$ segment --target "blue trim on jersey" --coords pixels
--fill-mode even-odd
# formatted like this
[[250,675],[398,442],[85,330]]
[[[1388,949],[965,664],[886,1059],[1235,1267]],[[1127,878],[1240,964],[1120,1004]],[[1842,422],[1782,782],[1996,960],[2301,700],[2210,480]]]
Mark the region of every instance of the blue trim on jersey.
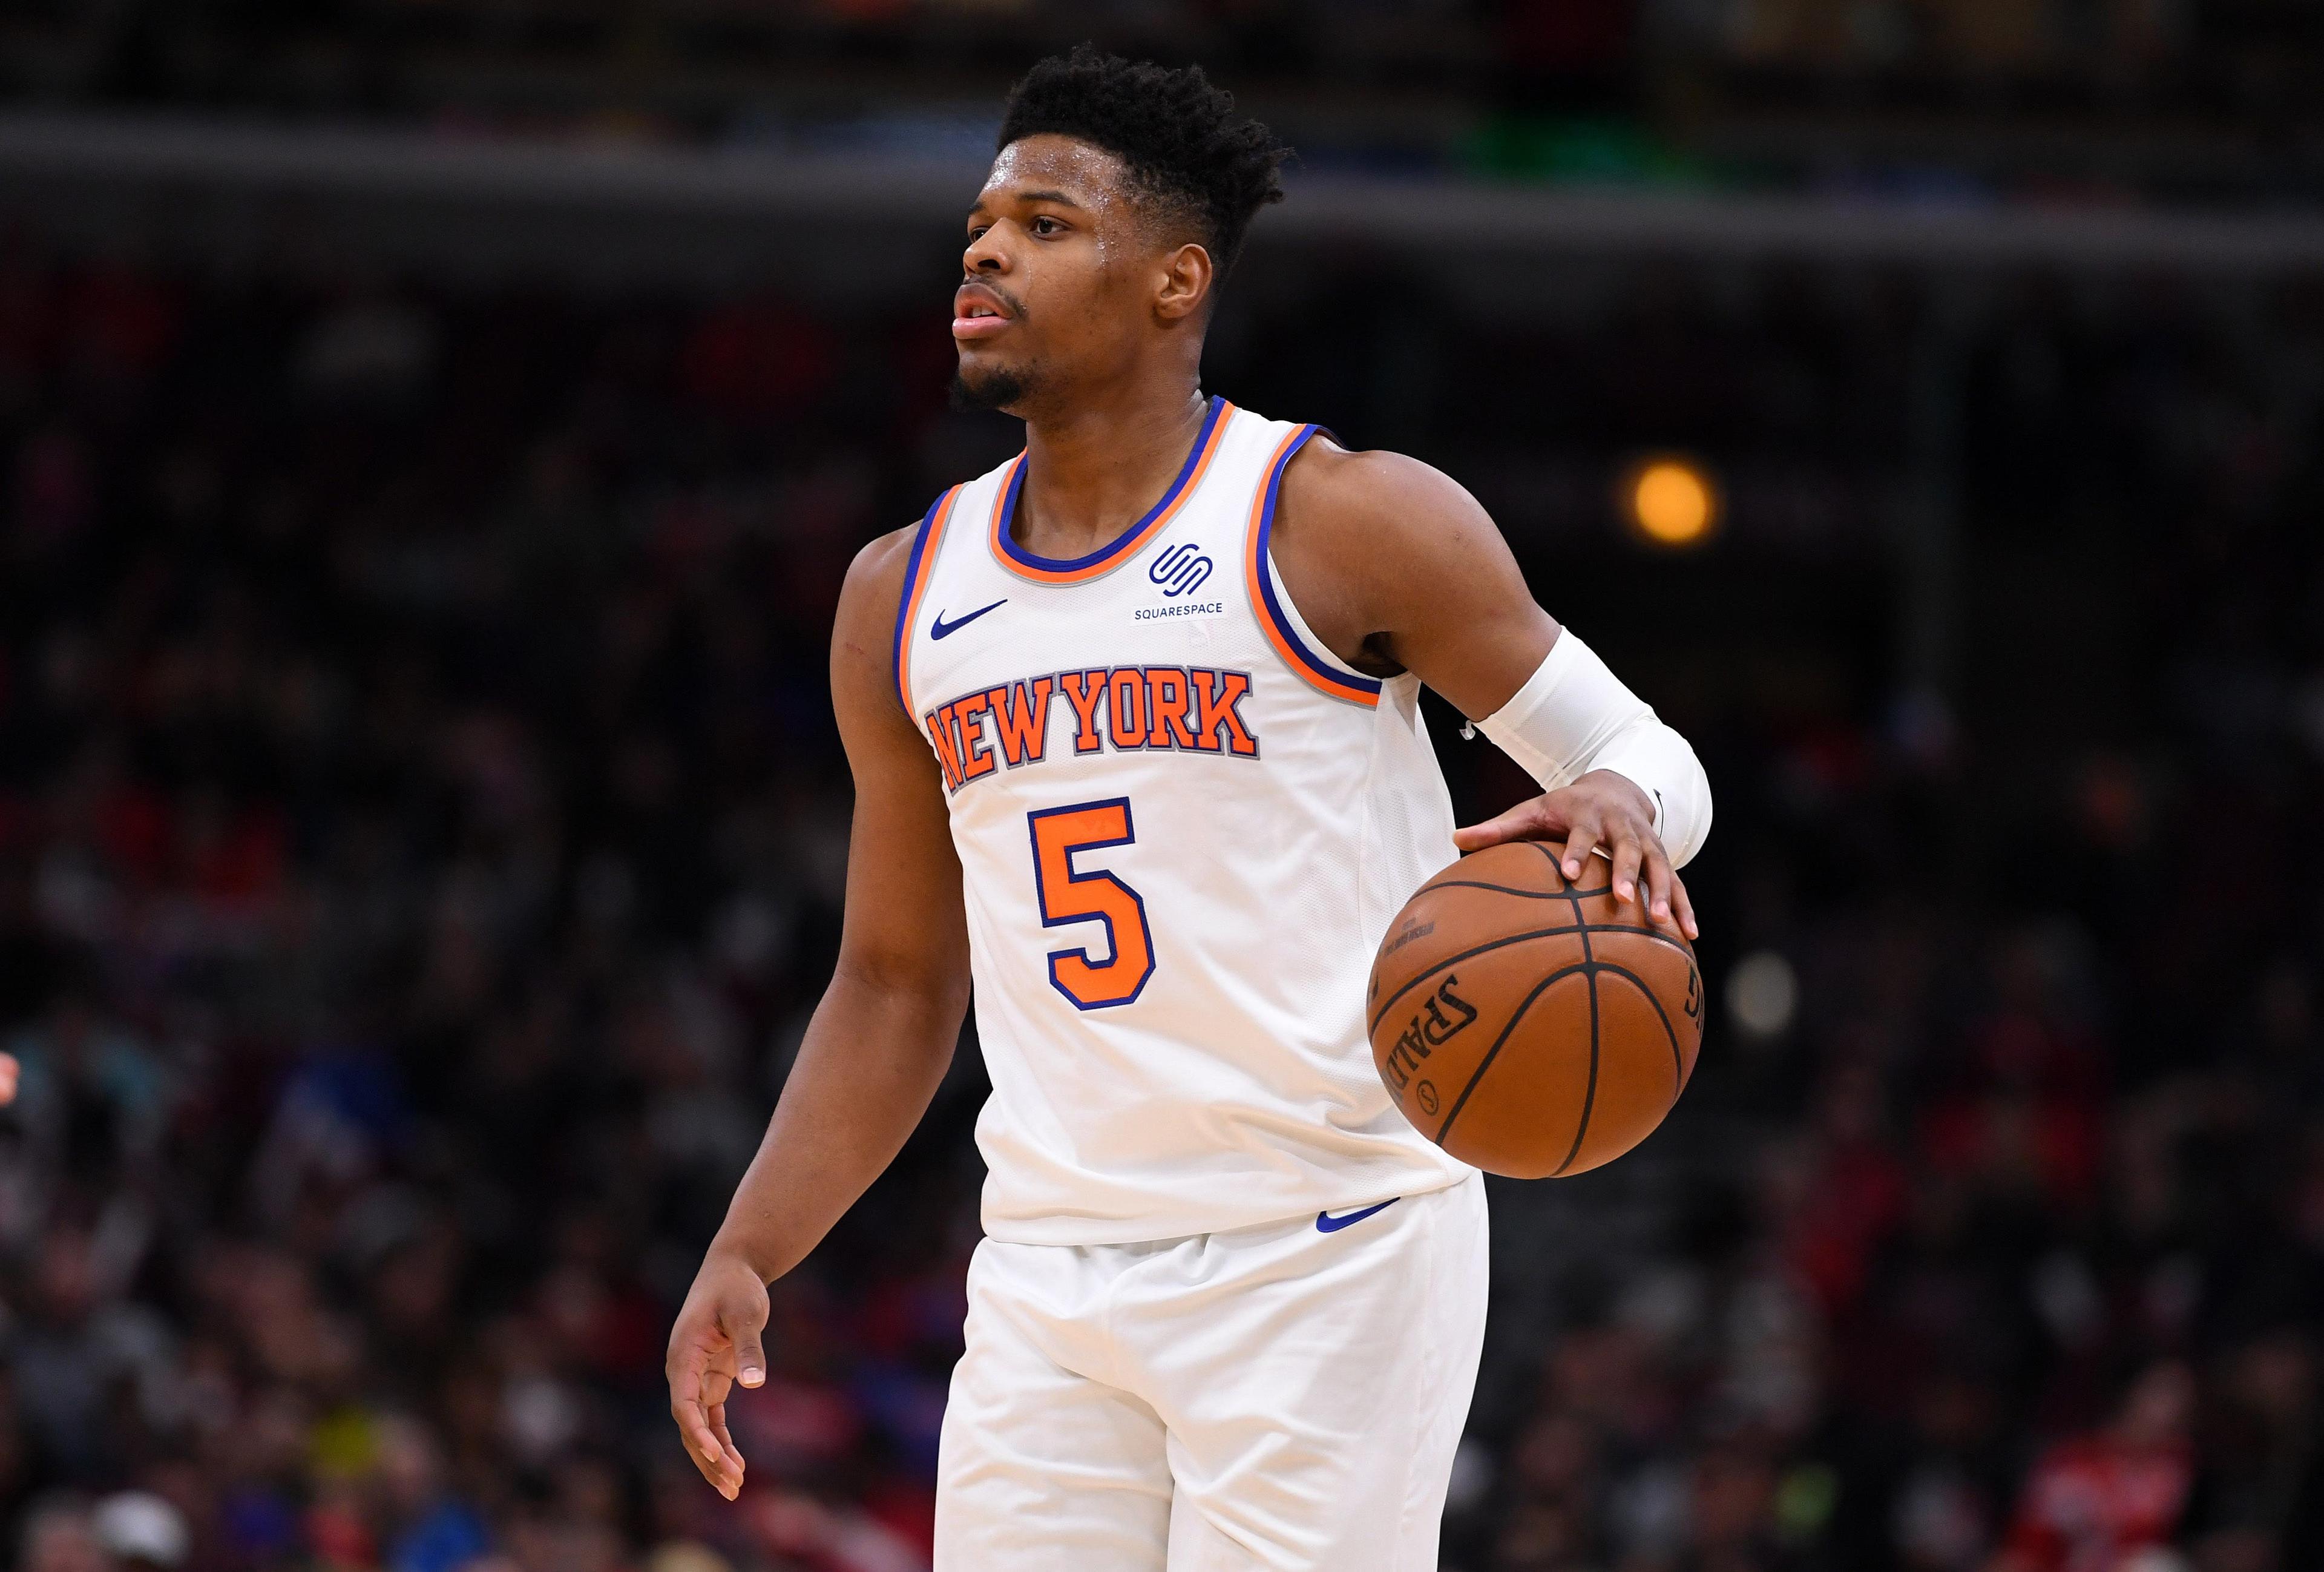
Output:
[[951,491],[945,491],[932,503],[915,531],[896,614],[891,651],[891,685],[908,718],[918,725],[912,714],[910,695],[904,690],[903,676],[905,643],[909,636],[913,601],[922,567],[922,558],[932,526]]
[[1111,542],[1093,552],[1074,559],[1049,559],[1026,550],[1013,540],[1013,521],[1028,466],[1019,462],[1010,481],[997,530],[997,541],[1011,559],[1025,567],[1052,573],[1083,572],[1103,564],[1134,542],[1158,515],[1172,505],[1197,469],[1225,402],[1222,395],[1212,396],[1204,421],[1181,469],[1164,495],[1151,509]]
[[1322,680],[1377,696],[1382,689],[1382,682],[1324,660],[1304,642],[1295,625],[1286,615],[1276,593],[1270,551],[1270,538],[1282,476],[1290,461],[1323,428],[1313,423],[1305,426],[1277,458],[1264,483],[1264,500],[1259,522],[1254,576],[1267,613],[1286,647]]

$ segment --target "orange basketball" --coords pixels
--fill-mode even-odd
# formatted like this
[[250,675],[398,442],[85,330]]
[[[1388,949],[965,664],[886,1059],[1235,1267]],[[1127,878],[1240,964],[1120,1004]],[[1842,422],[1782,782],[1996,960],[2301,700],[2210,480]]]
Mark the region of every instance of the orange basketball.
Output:
[[1562,846],[1513,842],[1465,856],[1420,888],[1392,924],[1371,968],[1367,1019],[1377,1068],[1399,1108],[1422,1133],[1460,1159],[1491,1172],[1525,1179],[1585,1172],[1628,1151],[1660,1124],[1689,1079],[1700,1048],[1703,994],[1692,948],[1674,926],[1652,922],[1639,902],[1615,900],[1609,865],[1593,854],[1579,884],[1568,884],[1558,865]]

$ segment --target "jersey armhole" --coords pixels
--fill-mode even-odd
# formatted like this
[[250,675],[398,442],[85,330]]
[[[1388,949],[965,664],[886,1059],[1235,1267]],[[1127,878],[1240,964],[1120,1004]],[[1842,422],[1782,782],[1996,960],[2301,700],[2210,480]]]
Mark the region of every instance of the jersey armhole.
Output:
[[1244,577],[1254,615],[1273,647],[1293,673],[1329,698],[1367,707],[1378,707],[1383,683],[1350,668],[1322,645],[1300,616],[1277,573],[1270,549],[1271,532],[1282,476],[1291,458],[1323,428],[1309,424],[1298,427],[1283,438],[1270,458],[1253,501],[1245,549]]
[[892,666],[896,693],[908,720],[913,720],[909,673],[910,643],[921,599],[933,571],[934,560],[962,485],[954,485],[936,500],[915,531],[897,611],[893,643]]

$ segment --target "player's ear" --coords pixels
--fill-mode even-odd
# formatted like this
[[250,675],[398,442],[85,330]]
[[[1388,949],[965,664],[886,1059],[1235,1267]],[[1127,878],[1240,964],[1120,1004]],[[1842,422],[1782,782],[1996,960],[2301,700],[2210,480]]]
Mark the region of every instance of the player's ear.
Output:
[[1189,241],[1177,246],[1164,256],[1162,284],[1155,302],[1155,310],[1164,320],[1176,320],[1189,317],[1201,310],[1214,279],[1212,260],[1205,247]]

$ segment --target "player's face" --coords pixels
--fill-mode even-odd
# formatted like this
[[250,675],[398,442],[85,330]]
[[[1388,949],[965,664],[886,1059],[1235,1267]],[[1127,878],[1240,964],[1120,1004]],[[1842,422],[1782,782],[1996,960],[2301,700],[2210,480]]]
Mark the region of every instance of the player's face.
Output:
[[1030,395],[1060,384],[1081,384],[1133,363],[1139,337],[1148,328],[1156,248],[1140,222],[1117,156],[1068,136],[1047,134],[1019,139],[1000,153],[968,217],[963,282],[955,295],[954,323],[960,389],[973,404],[1019,410]]

